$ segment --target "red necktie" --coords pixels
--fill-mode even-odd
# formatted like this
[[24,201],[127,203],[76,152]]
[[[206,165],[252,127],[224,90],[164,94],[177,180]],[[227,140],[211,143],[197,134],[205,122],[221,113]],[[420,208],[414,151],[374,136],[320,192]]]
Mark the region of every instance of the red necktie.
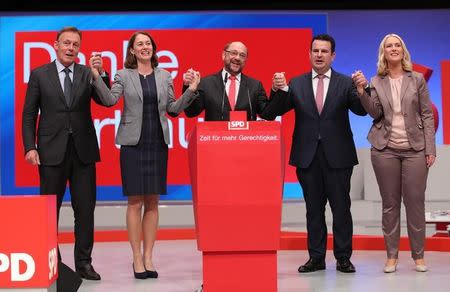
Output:
[[316,92],[316,104],[319,114],[320,114],[323,108],[324,98],[324,83],[323,78],[324,80],[325,76],[326,75],[321,74],[317,75],[318,80],[319,78]]
[[228,97],[231,109],[232,110],[234,110],[236,99],[236,76],[231,75],[229,78],[230,80],[230,84],[229,88]]

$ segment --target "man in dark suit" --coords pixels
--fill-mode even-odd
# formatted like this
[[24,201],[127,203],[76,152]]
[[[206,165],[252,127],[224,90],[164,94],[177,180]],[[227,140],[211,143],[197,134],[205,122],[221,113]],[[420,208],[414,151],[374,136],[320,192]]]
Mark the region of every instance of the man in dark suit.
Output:
[[[331,69],[331,64],[335,57],[335,41],[330,35],[318,35],[312,39],[310,51],[310,59],[313,71],[293,78],[288,87],[283,73],[276,73],[274,77],[270,103],[266,108],[265,114],[270,118],[283,114],[291,109],[295,109],[295,126],[293,136],[289,163],[297,168],[296,173],[303,190],[307,213],[308,249],[310,259],[297,270],[301,273],[305,273],[325,269],[325,262],[327,235],[327,228],[325,220],[325,207],[328,199],[333,215],[334,254],[337,260],[336,269],[342,272],[355,272],[355,266],[351,263],[353,226],[350,208],[350,181],[354,165],[358,163],[357,156],[349,121],[349,110],[358,115],[365,116],[366,112],[362,106],[355,86],[351,78],[343,75]],[[364,79],[363,86],[368,81]]]
[[[267,103],[267,96],[261,82],[242,73],[244,67],[248,58],[248,51],[246,46],[241,42],[236,41],[226,44],[222,53],[222,57],[224,66],[222,70],[214,74],[202,78],[198,88],[198,94],[196,98],[189,107],[185,109],[185,114],[189,117],[195,117],[205,110],[205,121],[211,121],[230,120],[230,111],[247,111],[247,120],[256,120],[258,114],[262,113]],[[184,91],[190,83],[194,75],[199,73],[191,69],[183,75]]]
[[[91,256],[93,245],[94,223],[94,212],[96,201],[96,175],[95,164],[100,158],[96,134],[91,117],[91,96],[97,103],[101,103],[94,91],[91,71],[88,67],[74,63],[79,51],[81,42],[81,33],[76,27],[66,27],[59,31],[54,45],[57,55],[57,60],[37,68],[31,72],[24,104],[22,122],[22,129],[25,158],[28,163],[39,166],[40,182],[40,194],[57,194],[57,215],[59,220],[59,213],[66,187],[69,181],[71,200],[75,218],[75,248],[74,253],[76,270],[81,277],[91,280],[100,280],[100,275],[93,269]],[[101,67],[101,56],[95,56],[90,59],[91,66]],[[36,143],[36,121],[40,110],[39,123],[37,130],[37,146]],[[107,75],[104,80],[109,86],[109,79]]]

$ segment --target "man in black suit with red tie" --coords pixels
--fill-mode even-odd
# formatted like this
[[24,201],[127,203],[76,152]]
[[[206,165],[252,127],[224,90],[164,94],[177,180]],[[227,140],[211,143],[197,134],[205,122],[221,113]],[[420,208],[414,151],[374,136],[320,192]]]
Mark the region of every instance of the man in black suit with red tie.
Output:
[[[96,174],[95,163],[100,160],[99,149],[91,114],[91,97],[100,104],[93,87],[91,69],[83,65],[74,63],[79,51],[81,42],[81,33],[76,27],[66,27],[59,31],[54,45],[57,55],[56,60],[35,69],[31,72],[24,104],[22,120],[22,133],[26,161],[33,165],[38,165],[40,177],[40,194],[57,194],[57,215],[59,220],[59,213],[66,187],[69,181],[71,200],[75,218],[75,248],[74,253],[76,270],[81,277],[90,280],[100,280],[100,275],[93,269],[91,255],[93,246],[94,224],[94,212],[96,201]],[[90,65],[95,66],[102,69],[101,56],[95,56],[90,58]],[[37,128],[37,146],[36,143],[36,124],[39,111],[39,124]],[[104,81],[110,86],[109,78],[106,74]]]
[[[351,263],[353,226],[350,208],[350,181],[354,165],[358,163],[357,156],[349,120],[349,110],[358,115],[365,116],[366,112],[362,106],[355,86],[350,77],[341,74],[331,69],[331,64],[335,57],[335,41],[330,35],[318,35],[312,39],[310,51],[310,59],[313,71],[293,78],[288,87],[283,73],[276,73],[274,77],[270,103],[266,108],[265,114],[270,118],[283,114],[291,109],[295,109],[295,123],[289,163],[297,168],[297,176],[303,190],[304,198],[306,204],[309,260],[297,270],[301,273],[312,272],[325,269],[325,261],[327,237],[327,230],[324,211],[328,200],[333,216],[334,255],[337,261],[336,269],[342,272],[349,273],[355,272],[355,266]],[[364,77],[363,84],[368,84]]]
[[[196,98],[189,107],[185,109],[185,114],[189,117],[193,117],[198,116],[204,109],[206,121],[230,120],[230,111],[247,111],[247,120],[256,120],[258,114],[262,113],[267,103],[267,96],[265,91],[261,82],[242,73],[248,58],[248,52],[247,47],[241,42],[237,41],[226,44],[222,53],[223,69],[216,73],[202,78],[198,87],[198,93]],[[200,74],[192,69],[183,74],[184,91],[193,78],[193,74]]]

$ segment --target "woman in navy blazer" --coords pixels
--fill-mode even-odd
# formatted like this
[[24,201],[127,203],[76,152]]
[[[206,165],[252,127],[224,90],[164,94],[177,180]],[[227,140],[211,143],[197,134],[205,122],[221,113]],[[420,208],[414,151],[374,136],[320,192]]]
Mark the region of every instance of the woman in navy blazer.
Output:
[[[120,97],[124,95],[124,106],[119,128],[116,137],[116,143],[121,145],[120,158],[123,192],[128,198],[128,202],[126,219],[129,239],[133,253],[133,270],[135,278],[141,279],[158,277],[152,258],[152,254],[158,223],[158,208],[159,194],[166,194],[166,186],[168,151],[168,145],[170,141],[167,113],[175,117],[190,104],[196,96],[197,86],[200,81],[200,75],[196,74],[189,87],[177,101],[174,97],[173,82],[170,72],[157,67],[156,44],[148,32],[138,31],[133,34],[128,43],[127,52],[124,69],[117,72],[111,90],[104,86],[99,77],[93,82],[103,102],[111,106],[117,103]],[[141,250],[141,236],[143,232],[143,254]],[[144,211],[142,216],[142,206]]]

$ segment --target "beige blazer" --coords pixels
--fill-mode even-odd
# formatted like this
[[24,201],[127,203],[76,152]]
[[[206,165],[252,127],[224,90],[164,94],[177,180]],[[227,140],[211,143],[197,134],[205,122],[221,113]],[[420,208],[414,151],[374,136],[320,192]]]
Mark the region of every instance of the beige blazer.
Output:
[[[137,145],[141,134],[143,106],[143,93],[137,69],[122,69],[116,73],[113,84],[110,91],[100,78],[93,82],[95,88],[100,98],[105,105],[111,106],[116,104],[121,96],[124,96],[124,106],[116,138],[116,144],[123,145]],[[174,98],[173,80],[169,72],[163,69],[155,68],[154,70],[157,90],[158,106],[159,115],[164,137],[165,143],[170,145],[170,136],[168,122],[167,113],[173,116],[177,115],[187,107],[196,97],[195,93],[188,89],[184,93],[178,100]]]
[[[407,136],[410,144],[413,149],[417,151],[424,150],[426,155],[436,155],[435,136],[434,121],[432,107],[426,82],[422,74],[417,72],[406,72],[403,78],[401,92],[400,96],[401,100],[401,107],[404,119]],[[393,101],[390,84],[388,76],[381,76],[377,75],[371,79],[370,90],[370,96],[365,92],[361,99],[362,104],[365,109],[374,120],[368,135],[368,139],[374,148],[381,150],[387,146],[391,134],[393,114]]]

